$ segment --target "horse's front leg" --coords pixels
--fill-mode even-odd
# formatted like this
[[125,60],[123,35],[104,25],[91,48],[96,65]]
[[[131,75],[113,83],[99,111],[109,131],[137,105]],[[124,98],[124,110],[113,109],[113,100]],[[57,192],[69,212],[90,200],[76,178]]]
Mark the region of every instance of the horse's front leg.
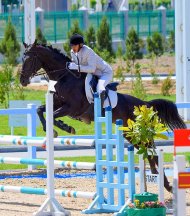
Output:
[[46,131],[46,120],[44,116],[44,112],[46,112],[46,105],[42,105],[37,108],[37,113],[42,124],[43,130],[45,133]]
[[74,134],[75,134],[75,129],[73,127],[66,124],[62,121],[60,120],[56,120],[56,118],[63,117],[67,115],[68,115],[69,111],[68,113],[68,108],[66,105],[59,108],[60,109],[55,110],[53,116],[54,114],[54,125],[61,129],[62,130],[63,130],[69,133]]

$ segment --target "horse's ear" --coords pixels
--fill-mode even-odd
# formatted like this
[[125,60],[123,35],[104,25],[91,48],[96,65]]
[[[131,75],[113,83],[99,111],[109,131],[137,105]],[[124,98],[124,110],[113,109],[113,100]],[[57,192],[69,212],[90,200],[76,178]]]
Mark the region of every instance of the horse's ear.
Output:
[[32,46],[36,46],[37,44],[37,40],[36,38]]
[[25,47],[25,50],[28,46],[23,40],[24,49]]

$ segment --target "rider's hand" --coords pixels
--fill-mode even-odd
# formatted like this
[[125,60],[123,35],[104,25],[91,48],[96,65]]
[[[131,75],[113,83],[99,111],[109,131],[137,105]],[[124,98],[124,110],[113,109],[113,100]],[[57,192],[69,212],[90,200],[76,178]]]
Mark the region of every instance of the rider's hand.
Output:
[[71,62],[68,66],[69,69],[72,70],[78,70],[78,65],[73,62]]

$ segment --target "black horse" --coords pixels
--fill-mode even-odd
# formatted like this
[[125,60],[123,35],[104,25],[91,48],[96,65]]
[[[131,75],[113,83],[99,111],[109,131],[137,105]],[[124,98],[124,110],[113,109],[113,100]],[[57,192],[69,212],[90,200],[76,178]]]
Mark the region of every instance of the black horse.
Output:
[[[45,71],[49,79],[57,81],[55,88],[56,92],[54,94],[54,125],[70,133],[76,133],[73,127],[66,124],[60,120],[56,120],[56,118],[67,116],[87,122],[93,121],[93,112],[90,117],[85,115],[86,109],[87,111],[90,105],[87,100],[85,94],[85,81],[86,73],[71,72],[66,68],[67,62],[72,61],[58,50],[50,46],[40,45],[35,43],[29,46],[24,43],[26,49],[23,58],[23,64],[20,76],[20,82],[23,86],[27,86],[30,82],[30,79],[37,74],[39,69],[43,68]],[[125,126],[128,118],[134,119],[133,111],[135,106],[147,105],[149,107],[153,106],[154,110],[158,112],[159,117],[163,123],[167,125],[172,130],[178,128],[186,128],[185,124],[179,115],[175,103],[162,99],[158,99],[147,102],[126,94],[122,94],[118,93],[118,104],[113,110],[113,123],[118,119],[122,119]],[[151,168],[152,173],[157,173],[156,165],[158,165],[158,157],[154,156],[153,158],[149,156],[148,158]],[[43,130],[46,131],[46,122],[43,114],[45,111],[45,105],[38,108],[38,114],[43,126]],[[165,176],[164,186],[169,191],[173,190]]]

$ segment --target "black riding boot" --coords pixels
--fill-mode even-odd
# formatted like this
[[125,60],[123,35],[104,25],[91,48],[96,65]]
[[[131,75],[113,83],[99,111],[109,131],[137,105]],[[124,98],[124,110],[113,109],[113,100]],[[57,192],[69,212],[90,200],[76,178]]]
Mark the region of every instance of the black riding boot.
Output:
[[100,93],[101,105],[101,113],[103,117],[105,114],[103,107],[106,96],[106,91],[105,90]]

